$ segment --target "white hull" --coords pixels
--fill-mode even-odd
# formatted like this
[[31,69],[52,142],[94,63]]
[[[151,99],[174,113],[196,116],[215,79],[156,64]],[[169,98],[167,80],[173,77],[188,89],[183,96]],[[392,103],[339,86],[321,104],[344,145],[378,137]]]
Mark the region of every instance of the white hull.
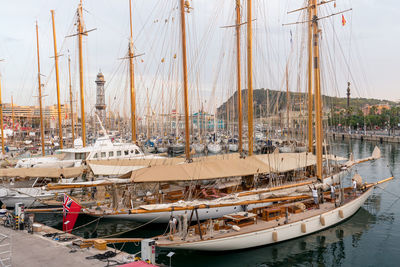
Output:
[[16,167],[17,168],[67,168],[76,166],[77,164],[80,165],[81,161],[82,160],[61,160],[55,157],[41,157],[37,158],[32,158],[22,159],[17,162]]
[[237,152],[238,150],[238,144],[229,144],[228,147],[229,151],[233,152]]
[[[139,214],[124,214],[114,215],[98,214],[101,216],[111,219],[124,219],[133,220],[139,222],[147,222],[151,221],[154,223],[168,223],[172,215],[173,216],[178,216],[186,214],[189,220],[192,210],[179,210],[181,211],[165,212],[159,212]],[[237,205],[233,206],[214,208],[210,208],[198,209],[199,220],[203,220],[219,218],[227,214],[244,211],[243,206]],[[270,203],[262,203],[260,204],[254,204],[248,205],[248,210],[259,207],[270,205]],[[192,222],[197,220],[195,213],[192,218]]]
[[[184,249],[210,251],[221,251],[245,249],[260,246],[272,244],[296,238],[317,232],[333,226],[344,221],[356,213],[358,210],[372,193],[373,188],[371,188],[358,198],[342,206],[322,214],[299,221],[268,229],[255,231],[250,233],[240,234],[222,238],[218,238],[195,242],[166,245],[161,246],[172,249]],[[325,224],[321,223],[321,217],[324,218]]]
[[168,150],[168,148],[166,147],[157,147],[157,152],[160,153],[166,153]]
[[208,151],[211,153],[216,154],[220,153],[222,149],[221,146],[222,145],[216,144],[209,144],[207,147]]
[[279,147],[279,152],[282,153],[291,153],[295,152],[295,150],[293,146],[282,146],[284,147]]
[[205,145],[203,144],[193,144],[194,150],[195,148],[196,153],[203,153],[205,149]]
[[0,198],[0,201],[4,204],[5,204],[7,208],[14,208],[16,203],[23,203],[24,207],[41,207],[46,206],[37,199],[41,199],[40,198],[28,197],[24,197],[20,196],[22,197],[4,197]]
[[14,208],[16,203],[23,203],[25,207],[37,207],[44,206],[41,201],[42,200],[53,198],[55,194],[38,188],[18,188],[11,190],[7,188],[0,188],[0,201],[4,203],[8,208]]

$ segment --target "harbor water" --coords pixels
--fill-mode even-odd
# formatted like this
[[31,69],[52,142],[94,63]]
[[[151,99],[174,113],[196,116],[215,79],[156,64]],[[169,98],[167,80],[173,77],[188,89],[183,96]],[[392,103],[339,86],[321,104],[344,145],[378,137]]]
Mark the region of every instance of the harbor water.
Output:
[[[357,172],[368,182],[374,182],[394,175],[394,180],[375,190],[373,194],[358,212],[344,223],[320,232],[296,239],[269,246],[231,252],[197,252],[177,250],[172,258],[172,266],[306,266],[400,266],[400,182],[400,166],[399,162],[400,152],[400,145],[392,143],[383,144],[350,140],[332,142],[332,153],[348,158],[349,153],[353,153],[355,159],[369,157],[377,144],[381,150],[382,158],[371,162],[363,163],[355,167],[342,179],[349,185],[351,177]],[[150,237],[165,233],[166,225],[146,225],[142,227],[140,223],[129,221],[100,219],[94,222],[94,218],[86,216],[79,217],[76,227],[90,223],[89,225],[82,227],[72,233],[85,237],[102,237],[123,233],[112,237]],[[62,214],[43,214],[37,215],[36,219],[48,225],[58,228],[62,228]],[[157,262],[169,266],[168,250],[157,250]],[[140,250],[140,244],[128,244],[116,246],[130,253],[134,253]]]

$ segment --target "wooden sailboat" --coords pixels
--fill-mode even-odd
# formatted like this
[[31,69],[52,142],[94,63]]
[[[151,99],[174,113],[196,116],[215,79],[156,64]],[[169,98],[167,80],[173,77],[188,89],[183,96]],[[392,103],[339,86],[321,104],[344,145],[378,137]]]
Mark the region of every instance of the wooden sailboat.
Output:
[[[180,216],[179,212],[187,213],[196,203],[186,201],[185,203],[158,203],[149,205],[139,206],[139,208],[132,208],[122,209],[117,211],[113,210],[107,210],[89,211],[89,215],[102,216],[118,218],[126,218],[143,221],[150,220],[160,222],[166,222],[172,214]],[[135,171],[131,173],[131,179],[133,183],[138,182],[136,178],[139,176],[144,175],[152,178],[147,182],[170,182],[177,179],[178,173],[187,173],[186,177],[181,180],[188,181],[202,180],[207,178],[199,179],[199,170],[204,171],[212,169],[211,164],[220,167],[221,161],[215,160],[211,163],[206,160],[202,162],[197,162],[191,163],[196,165],[185,164],[177,165],[154,165],[150,168]],[[198,210],[200,219],[216,218],[219,214],[242,209],[237,203],[237,201],[230,201],[225,210],[219,209],[218,207],[212,208],[202,208]],[[321,185],[327,185],[338,182],[338,178],[341,172],[335,173],[334,175],[322,177],[322,169],[319,170]],[[233,173],[230,177],[254,177],[263,172],[260,164],[255,170],[244,173],[240,171]],[[248,31],[250,36],[248,36],[248,58],[251,58],[251,26],[248,25]],[[252,143],[253,132],[252,131],[252,121],[249,117],[249,143]],[[215,172],[213,176],[207,176],[208,180],[224,178],[227,177]],[[252,155],[252,144],[249,148],[249,159],[253,160],[258,157]],[[323,158],[318,157],[317,164],[321,169]],[[168,173],[173,174],[165,180],[159,178]],[[248,19],[251,19],[251,2],[249,2]],[[239,166],[246,164],[246,160],[240,161],[236,161]],[[251,72],[252,61],[248,61],[248,71]],[[229,171],[229,167],[222,167],[225,173]],[[184,205],[177,214],[176,207]],[[183,2],[181,8],[182,15],[184,17]],[[247,85],[252,88],[251,79],[247,79],[251,82]],[[194,170],[188,171],[191,167],[198,171],[194,173]],[[293,188],[299,187],[304,185],[296,184]],[[264,170],[264,174],[270,172],[270,170]],[[157,198],[155,195],[153,199],[157,202]],[[190,155],[185,159],[191,160]],[[253,110],[251,106],[249,113]],[[294,163],[292,168],[296,169]],[[251,98],[248,103],[252,103]],[[259,191],[255,190],[256,195]],[[161,204],[162,210],[158,204]],[[205,206],[210,205],[208,202]],[[307,186],[304,187],[307,191]],[[231,158],[229,161],[233,162]],[[312,157],[307,155],[304,156]]]
[[[372,193],[374,188],[379,184],[386,182],[394,178],[392,177],[376,183],[365,185],[365,189],[359,194],[347,197],[342,204],[337,207],[335,202],[326,202],[320,205],[319,210],[315,207],[305,211],[298,207],[309,205],[308,202],[287,202],[278,206],[272,207],[265,207],[227,215],[217,220],[213,220],[184,229],[179,235],[167,236],[163,236],[156,238],[156,245],[160,247],[174,249],[183,249],[213,251],[222,251],[243,249],[267,245],[296,238],[317,232],[333,226],[344,221],[356,213]],[[346,194],[349,189],[345,190]]]
[[[270,244],[295,238],[319,231],[340,223],[353,215],[367,199],[377,185],[394,179],[391,177],[380,182],[360,185],[362,191],[358,194],[355,187],[340,191],[340,202],[336,203],[336,198],[322,204],[315,203],[318,208],[305,209],[311,203],[303,202],[281,201],[277,204],[230,214],[216,220],[210,220],[204,223],[199,222],[193,227],[182,227],[178,237],[173,233],[157,238],[156,244],[161,247],[180,249],[186,249],[216,251],[243,249]],[[311,10],[313,19],[313,36],[314,72],[317,128],[316,132],[317,154],[316,175],[319,180],[323,180],[322,163],[322,117],[319,72],[319,64],[318,47],[319,33],[317,24],[318,18],[318,4],[316,0],[311,0],[307,8]],[[251,0],[247,0],[248,18],[251,18]],[[323,195],[318,200],[323,200],[327,198]],[[347,191],[352,191],[351,193],[346,196]]]

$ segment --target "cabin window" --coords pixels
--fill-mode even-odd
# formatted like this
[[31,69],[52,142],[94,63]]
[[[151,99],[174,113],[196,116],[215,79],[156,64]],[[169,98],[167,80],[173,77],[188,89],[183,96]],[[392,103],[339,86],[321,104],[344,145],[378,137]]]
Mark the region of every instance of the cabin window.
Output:
[[135,151],[131,150],[130,153],[133,154],[134,152]]
[[93,157],[93,158],[97,159],[98,158],[98,154],[96,152]]
[[121,154],[121,151],[117,151],[117,156],[121,156],[122,152]]
[[114,156],[114,152],[112,151],[109,152],[109,157],[113,157]]
[[129,155],[129,150],[125,150],[124,153],[125,155]]
[[84,160],[85,158],[85,153],[75,153],[75,159],[78,160]]
[[101,156],[102,158],[106,158],[106,152],[101,152]]
[[136,149],[135,152],[136,155],[141,153],[140,152],[140,151]]

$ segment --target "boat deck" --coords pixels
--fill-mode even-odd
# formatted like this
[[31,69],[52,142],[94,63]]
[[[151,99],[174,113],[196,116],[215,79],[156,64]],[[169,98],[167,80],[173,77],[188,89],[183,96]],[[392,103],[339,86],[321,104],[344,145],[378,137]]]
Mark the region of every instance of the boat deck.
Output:
[[[217,230],[210,230],[210,227],[207,227],[207,232],[203,236],[203,240],[208,240],[212,239],[225,238],[233,236],[240,235],[273,228],[284,225],[286,220],[285,216],[281,217],[281,218],[268,221],[264,220],[257,216],[256,223],[240,227],[240,231],[236,231],[231,228],[227,229]],[[304,220],[327,212],[335,209],[335,204],[330,202],[326,202],[321,204],[319,209],[315,207],[308,209],[303,212],[297,213],[289,213],[288,219],[288,223],[292,223]],[[193,234],[189,229],[189,233],[187,236],[185,241],[180,237],[178,233],[173,236],[173,240],[170,240],[169,236],[160,237],[157,241],[157,246],[166,246],[174,244],[201,241],[199,234]],[[354,198],[350,197],[346,199],[345,204],[349,202]],[[199,226],[195,225],[190,228],[196,228]],[[293,204],[279,206],[282,207],[288,206]]]

